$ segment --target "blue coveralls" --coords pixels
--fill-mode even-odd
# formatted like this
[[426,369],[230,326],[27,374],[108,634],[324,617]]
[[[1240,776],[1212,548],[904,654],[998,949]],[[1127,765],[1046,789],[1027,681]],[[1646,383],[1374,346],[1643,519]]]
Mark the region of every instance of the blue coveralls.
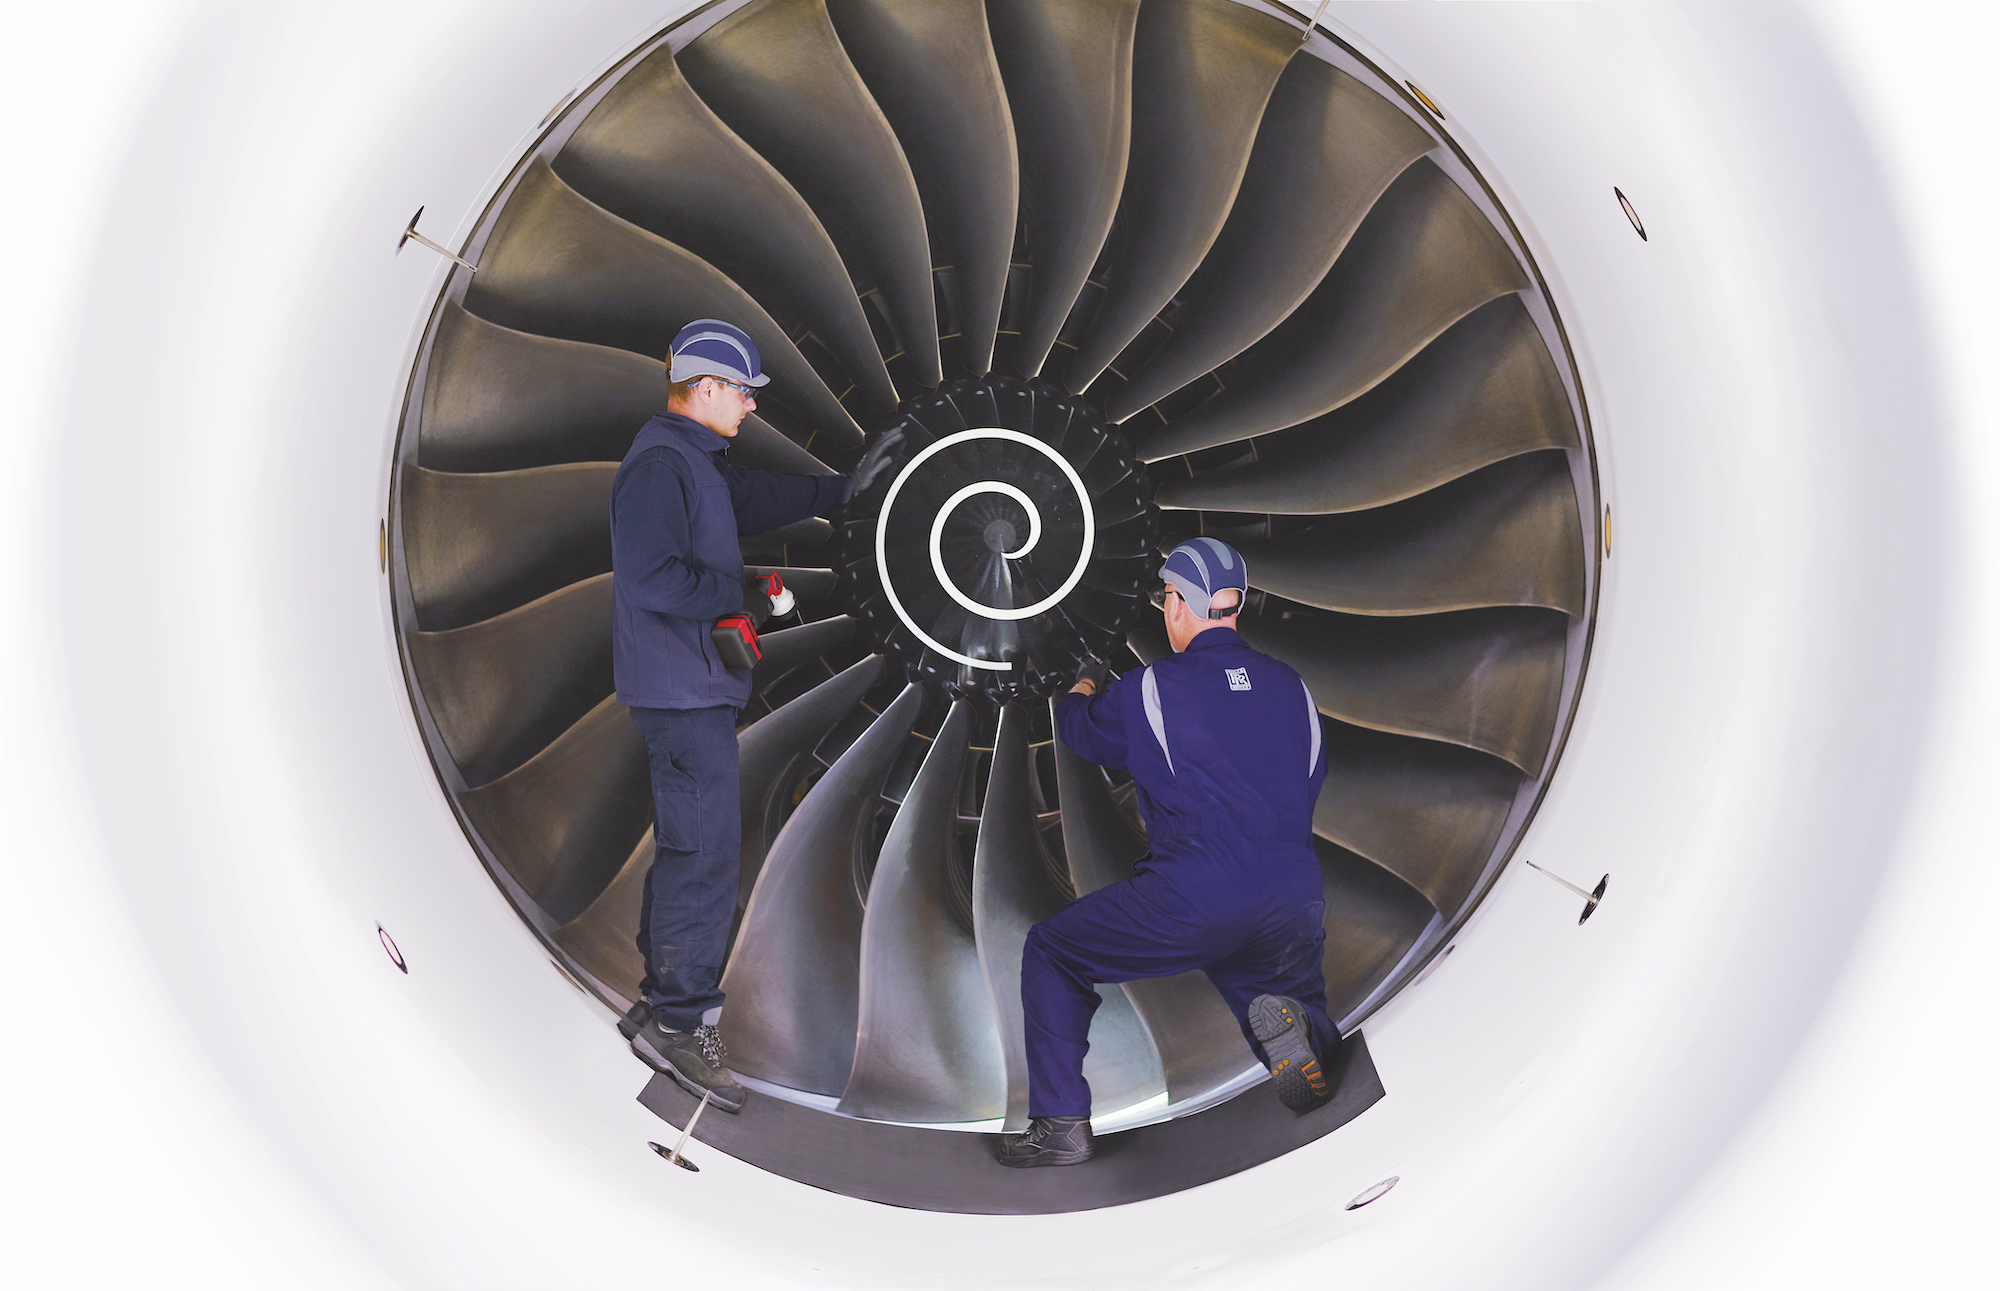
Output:
[[1322,969],[1324,905],[1320,866],[1311,843],[1311,812],[1326,773],[1319,716],[1308,688],[1291,667],[1249,648],[1232,628],[1201,631],[1184,652],[1125,675],[1093,697],[1068,693],[1055,710],[1057,734],[1075,753],[1099,765],[1130,770],[1152,847],[1129,878],[1082,897],[1028,932],[1021,973],[1032,1116],[1088,1116],[1091,1092],[1081,1073],[1092,1016],[1101,1001],[1094,984],[1163,977],[1199,968],[1216,986],[1260,1058],[1264,1056],[1246,1021],[1250,1002],[1264,993],[1290,996],[1302,1005],[1315,1051],[1328,1056],[1339,1040],[1328,1013]]
[[724,1001],[719,984],[739,887],[741,816],[736,716],[750,697],[751,671],[726,667],[708,638],[715,619],[743,607],[744,566],[738,535],[781,528],[844,502],[852,489],[845,475],[793,476],[733,466],[725,458],[729,441],[683,415],[659,412],[640,432],[613,480],[610,503],[613,556],[613,660],[616,689],[647,744],[655,813],[655,858],[645,881],[637,943],[648,970],[640,988],[664,1026],[686,1031],[715,1016]]

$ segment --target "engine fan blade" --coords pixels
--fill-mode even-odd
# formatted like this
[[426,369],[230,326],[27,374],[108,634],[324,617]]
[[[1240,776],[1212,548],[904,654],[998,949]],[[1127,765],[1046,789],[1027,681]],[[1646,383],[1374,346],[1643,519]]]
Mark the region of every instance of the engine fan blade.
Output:
[[1161,507],[1277,514],[1329,514],[1380,506],[1411,497],[1506,458],[1550,448],[1577,448],[1577,428],[1554,365],[1519,298],[1508,297],[1475,311],[1372,393],[1318,420],[1256,440],[1255,460],[1160,485],[1156,496]]
[[[579,462],[621,460],[637,432],[667,401],[665,364],[625,350],[519,332],[475,317],[453,301],[443,304],[428,366],[418,460],[425,468],[453,472],[496,472]],[[833,469],[753,413],[746,417],[731,445],[733,463],[794,474],[826,473]]]
[[493,618],[448,631],[411,633],[407,638],[411,664],[442,738],[467,785],[481,785],[516,767],[550,743],[613,689],[610,643],[611,575],[607,573],[575,584]]
[[850,616],[840,615],[792,627],[766,632],[759,636],[761,657],[753,671],[753,693],[762,690],[789,672],[822,656],[850,640],[854,634],[855,622]]
[[731,1003],[722,1022],[735,1069],[792,1089],[835,1096],[842,1094],[854,1063],[857,1030],[862,912],[854,890],[854,855],[864,828],[880,810],[882,785],[909,735],[923,701],[922,686],[911,683],[812,787],[772,844],[747,907],[721,986]]
[[497,860],[543,910],[559,925],[578,916],[604,891],[650,822],[651,803],[646,746],[624,705],[608,696],[548,747],[506,775],[459,798],[468,819],[492,849]]
[[457,474],[407,467],[401,489],[403,548],[411,593],[423,630],[444,630],[487,619],[555,590],[609,570],[612,561],[605,502],[616,463],[578,463],[484,474]]
[[846,717],[879,677],[885,660],[879,655],[871,655],[739,731],[739,775],[741,790],[742,832],[739,903],[746,903],[760,873],[774,828],[771,823],[775,808],[787,805],[774,802],[781,791],[793,791],[799,778],[789,774],[842,718]]
[[446,301],[441,308],[427,369],[419,447],[420,464],[432,469],[459,472],[490,472],[582,461],[616,461],[626,453],[638,428],[667,400],[664,363],[625,350],[533,335],[505,328],[470,314],[456,302]]
[[1321,862],[1326,940],[1322,966],[1326,984],[1329,1014],[1337,1023],[1355,1012],[1422,936],[1438,915],[1422,895],[1384,868],[1317,837],[1314,841]]
[[1442,915],[1450,919],[1469,896],[1492,854],[1523,778],[1519,771],[1496,758],[1456,745],[1375,731],[1324,719],[1327,778],[1314,811],[1314,832],[1384,867],[1424,894]]
[[[1160,1059],[1170,1105],[1178,1103],[1224,1084],[1257,1063],[1226,1003],[1201,972],[1189,972],[1172,977],[1128,982],[1123,985]],[[1069,750],[1058,736],[1054,744],[1064,846],[1074,887],[1080,896],[1130,876],[1133,863],[1147,853],[1147,843],[1125,823],[1101,771]]]
[[974,938],[950,915],[952,854],[956,846],[957,801],[971,730],[970,703],[959,699],[952,706],[883,841],[871,883],[861,934],[859,1024],[854,1063],[838,1110],[848,1115],[916,1123],[977,1121],[1002,1116],[1006,1103],[1006,1075],[1000,1035]]
[[1298,31],[1280,19],[1227,0],[1152,0],[1141,9],[1133,50],[1130,158],[1112,240],[1110,277],[1087,336],[1064,368],[1064,382],[1073,391],[1084,391],[1168,303],[1206,255],[1236,200],[1267,101],[1284,68],[1301,44]]
[[552,165],[556,173],[587,199],[700,256],[761,301],[771,301],[774,314],[794,320],[833,354],[869,405],[881,411],[895,407],[897,395],[839,253],[810,207],[776,169],[726,126],[694,92],[676,66],[672,49],[663,46],[622,76],[576,130]]
[[930,255],[921,198],[898,139],[836,37],[823,0],[768,0],[736,10],[700,35],[679,53],[680,71],[704,102],[793,185],[831,235],[854,281],[878,289],[917,384],[934,387],[941,379]]
[[552,941],[587,973],[628,1002],[636,998],[638,986],[647,972],[636,942],[645,879],[657,850],[650,825],[609,885],[580,915],[554,932]]
[[1162,623],[1143,621],[1127,635],[1127,645],[1143,664],[1149,664],[1174,653],[1168,640]]
[[1363,218],[1391,181],[1436,142],[1388,100],[1355,78],[1314,57],[1294,58],[1277,81],[1227,223],[1181,293],[1171,335],[1107,397],[1107,415],[1120,422],[1239,354],[1282,322],[1323,278]]
[[1131,76],[1138,0],[989,0],[988,20],[1016,131],[1020,169],[1021,215],[1033,264],[1026,306],[1020,312],[1018,370],[1026,377],[1039,373],[1108,236],[1126,176],[1131,132]]
[[1243,616],[1238,630],[1248,644],[1291,665],[1304,677],[1322,713],[1356,725],[1459,744],[1501,757],[1530,775],[1539,774],[1553,732],[1561,690],[1567,629],[1567,617],[1538,608],[1502,607],[1409,618],[1368,618],[1304,610],[1279,619],[1268,600],[1264,614]]
[[1408,615],[1496,605],[1540,605],[1580,616],[1585,596],[1584,546],[1575,492],[1566,456],[1556,451],[1512,458],[1421,496],[1380,509],[1330,517],[1270,539],[1237,539],[1253,585],[1291,600],[1325,609],[1361,614]]
[[679,329],[694,318],[715,317],[734,322],[755,340],[772,383],[764,391],[770,402],[789,409],[836,442],[860,443],[861,433],[851,416],[769,315],[743,289],[690,252],[616,216],[576,194],[539,158],[528,166],[487,242],[464,304],[472,312],[507,327],[664,357]]
[[1486,302],[1530,285],[1510,249],[1468,196],[1433,162],[1419,159],[1391,184],[1367,215],[1329,273],[1298,310],[1238,360],[1227,387],[1147,438],[1140,450],[1150,461],[1291,426],[1339,407],[1378,384],[1452,324]]
[[945,288],[966,371],[975,376],[989,371],[1010,264],[1019,194],[1019,174],[1013,125],[983,9],[954,0],[830,0],[829,11],[846,51],[900,140],[920,193],[933,263],[950,269]]
[[813,517],[779,529],[759,534],[741,535],[739,541],[741,551],[746,561],[789,561],[803,556],[801,549],[823,548],[832,538],[834,532],[830,523],[823,519]]

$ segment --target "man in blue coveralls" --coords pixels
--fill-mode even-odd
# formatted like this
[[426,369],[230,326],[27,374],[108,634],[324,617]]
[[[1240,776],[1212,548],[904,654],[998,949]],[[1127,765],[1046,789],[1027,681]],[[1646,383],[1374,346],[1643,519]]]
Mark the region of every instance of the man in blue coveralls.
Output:
[[613,556],[613,661],[617,698],[627,706],[647,745],[654,805],[656,850],[642,896],[637,944],[647,967],[638,1002],[620,1025],[638,1056],[697,1096],[707,1093],[723,1111],[739,1111],[747,1095],[728,1073],[717,1024],[724,1000],[719,981],[738,894],[741,819],[736,716],[750,697],[751,670],[726,666],[710,636],[718,618],[745,609],[745,572],[738,534],[772,530],[819,514],[847,500],[852,488],[846,475],[791,476],[730,465],[726,451],[768,379],[752,338],[729,323],[704,318],[687,325],[671,344],[667,411],[655,414],[640,431],[613,480],[610,503]]
[[1295,670],[1246,646],[1234,629],[1248,582],[1241,553],[1207,536],[1176,546],[1163,566],[1165,627],[1175,654],[1102,686],[1103,664],[1088,665],[1056,709],[1057,736],[1077,754],[1100,765],[1130,770],[1148,828],[1151,852],[1135,864],[1133,876],[1083,897],[1029,930],[1021,971],[1031,1118],[1026,1133],[1003,1135],[998,1158],[1009,1166],[1075,1165],[1091,1156],[1090,1090],[1081,1073],[1091,1020],[1101,1000],[1094,986],[1202,970],[1221,993],[1292,1111],[1308,1112],[1330,1096],[1324,1069],[1341,1040],[1327,1009],[1321,964],[1324,941],[1321,872],[1311,841],[1311,813],[1325,775],[1320,718],[1310,692]]

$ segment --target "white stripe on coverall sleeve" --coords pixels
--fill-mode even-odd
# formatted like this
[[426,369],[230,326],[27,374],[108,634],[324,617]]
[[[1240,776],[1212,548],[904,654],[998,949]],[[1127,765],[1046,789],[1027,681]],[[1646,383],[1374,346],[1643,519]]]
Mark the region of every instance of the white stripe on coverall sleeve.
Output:
[[1310,738],[1310,745],[1307,770],[1307,775],[1310,776],[1319,759],[1322,740],[1322,729],[1317,708],[1309,687],[1302,679],[1302,686],[1305,690]]
[[1142,684],[1143,705],[1149,725],[1166,759],[1169,771],[1174,772],[1165,729],[1162,709],[1155,675],[1149,666],[1145,672]]

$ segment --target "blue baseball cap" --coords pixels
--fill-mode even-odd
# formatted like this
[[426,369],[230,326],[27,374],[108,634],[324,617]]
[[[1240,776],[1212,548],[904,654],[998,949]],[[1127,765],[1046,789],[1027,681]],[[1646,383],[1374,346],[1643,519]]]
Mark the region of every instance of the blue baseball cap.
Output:
[[669,359],[669,381],[677,383],[709,375],[755,388],[766,385],[770,378],[761,372],[761,358],[755,342],[742,330],[729,323],[714,319],[698,319],[681,329],[672,342]]
[[[1161,571],[1161,578],[1174,587],[1196,616],[1214,619],[1230,617],[1240,610],[1248,589],[1246,564],[1240,552],[1217,539],[1205,536],[1187,540],[1171,550]],[[1235,604],[1224,608],[1211,608],[1214,595],[1233,588],[1239,594]]]

